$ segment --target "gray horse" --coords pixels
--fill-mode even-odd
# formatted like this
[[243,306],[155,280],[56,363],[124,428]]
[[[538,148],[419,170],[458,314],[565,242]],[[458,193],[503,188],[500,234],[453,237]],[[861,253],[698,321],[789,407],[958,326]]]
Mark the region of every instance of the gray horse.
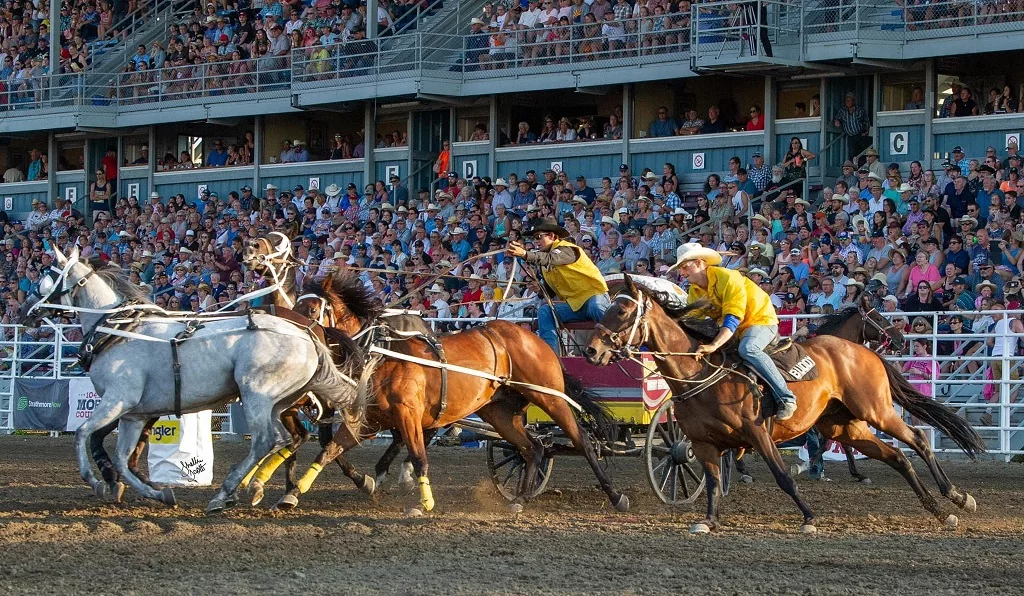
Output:
[[112,336],[113,341],[94,355],[89,375],[103,401],[76,433],[76,450],[82,477],[95,491],[101,482],[94,476],[88,456],[91,435],[105,425],[120,420],[114,463],[119,473],[143,496],[174,506],[176,501],[170,487],[159,492],[142,481],[126,465],[147,420],[178,411],[188,413],[214,408],[238,397],[253,437],[247,458],[232,467],[207,509],[208,514],[222,511],[234,501],[234,494],[246,473],[284,441],[284,431],[279,414],[310,390],[332,407],[341,409],[363,401],[360,390],[348,375],[334,366],[329,349],[284,319],[260,313],[204,321],[191,337],[177,346],[180,363],[180,404],[176,406],[175,372],[172,363],[171,340],[187,328],[184,323],[150,316],[126,329],[130,337],[108,332],[119,315],[108,315],[109,311],[145,303],[145,296],[114,268],[96,270],[79,260],[77,247],[67,258],[55,247],[56,265],[40,283],[40,299],[23,307],[23,319],[30,319],[36,310],[77,310],[87,337]]

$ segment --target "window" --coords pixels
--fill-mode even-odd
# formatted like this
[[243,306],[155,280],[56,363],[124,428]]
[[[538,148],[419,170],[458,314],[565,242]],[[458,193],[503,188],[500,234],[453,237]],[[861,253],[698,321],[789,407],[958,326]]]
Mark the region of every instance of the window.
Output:
[[776,98],[776,119],[783,119],[798,118],[815,116],[821,117],[820,98],[820,80],[809,80],[807,81],[779,82]]
[[881,80],[882,86],[881,111],[892,111],[910,109],[923,109],[925,98],[923,74],[919,73],[904,74],[883,76]]

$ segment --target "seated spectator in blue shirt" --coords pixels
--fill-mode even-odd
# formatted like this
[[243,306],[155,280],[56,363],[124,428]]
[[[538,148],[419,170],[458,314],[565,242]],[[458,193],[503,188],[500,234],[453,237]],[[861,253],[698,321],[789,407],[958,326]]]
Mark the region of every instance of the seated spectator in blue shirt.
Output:
[[207,167],[222,167],[226,165],[228,154],[226,150],[224,149],[222,141],[216,140],[214,143],[214,149],[209,154],[207,158]]
[[678,127],[674,119],[669,117],[667,107],[662,106],[657,109],[657,119],[650,123],[648,131],[648,136],[653,137],[665,137],[674,136]]

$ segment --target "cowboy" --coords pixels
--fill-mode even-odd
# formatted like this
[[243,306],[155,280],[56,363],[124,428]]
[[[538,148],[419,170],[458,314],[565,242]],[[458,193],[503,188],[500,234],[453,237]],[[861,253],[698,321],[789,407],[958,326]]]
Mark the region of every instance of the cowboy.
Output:
[[538,218],[533,221],[525,235],[532,238],[538,250],[528,251],[518,243],[510,243],[504,252],[508,257],[521,257],[527,262],[540,268],[542,277],[554,296],[565,301],[543,306],[538,310],[538,331],[541,338],[559,355],[560,350],[555,319],[564,323],[589,320],[599,322],[610,305],[607,285],[602,274],[587,255],[577,246],[566,239],[570,234],[552,218]]
[[700,345],[697,349],[698,358],[715,352],[723,346],[735,335],[739,337],[738,351],[741,358],[753,368],[767,382],[780,406],[775,417],[779,420],[788,420],[796,411],[796,399],[765,350],[778,336],[779,320],[768,294],[752,281],[736,271],[720,267],[723,258],[718,252],[695,243],[681,245],[677,252],[677,261],[674,266],[689,281],[690,302],[706,299],[711,310],[716,311],[721,328],[712,343]]

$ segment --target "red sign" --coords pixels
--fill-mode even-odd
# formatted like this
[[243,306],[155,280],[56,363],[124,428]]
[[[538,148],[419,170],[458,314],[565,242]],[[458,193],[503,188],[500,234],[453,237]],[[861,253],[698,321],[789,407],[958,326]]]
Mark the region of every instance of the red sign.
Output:
[[642,390],[642,396],[646,407],[650,410],[656,410],[671,393],[670,389],[667,383],[657,371],[653,356],[645,353],[642,358],[644,366],[644,378]]

